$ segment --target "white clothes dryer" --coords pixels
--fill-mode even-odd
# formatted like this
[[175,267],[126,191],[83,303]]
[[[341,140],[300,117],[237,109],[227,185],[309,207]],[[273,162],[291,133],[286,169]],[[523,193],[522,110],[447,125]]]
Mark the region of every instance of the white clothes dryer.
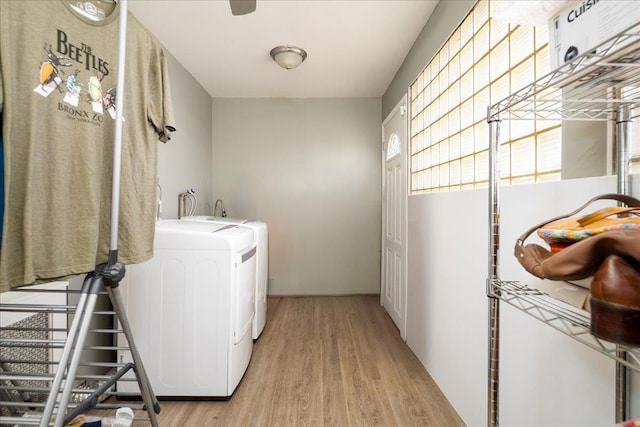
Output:
[[[121,293],[133,334],[153,390],[158,397],[230,397],[249,366],[253,346],[252,329],[255,306],[256,247],[252,230],[230,224],[222,225],[205,222],[174,220],[163,220],[156,223],[153,258],[147,262],[127,266]],[[119,381],[118,392],[139,394],[137,383],[129,381]],[[130,354],[124,350],[119,357],[120,363],[131,361]]]
[[268,228],[266,223],[256,220],[211,216],[190,216],[181,218],[184,220],[203,221],[218,224],[235,224],[253,229],[255,242],[257,246],[256,251],[257,264],[256,271],[256,280],[255,315],[252,330],[252,336],[254,340],[257,340],[264,329],[267,319],[267,297],[268,275]]

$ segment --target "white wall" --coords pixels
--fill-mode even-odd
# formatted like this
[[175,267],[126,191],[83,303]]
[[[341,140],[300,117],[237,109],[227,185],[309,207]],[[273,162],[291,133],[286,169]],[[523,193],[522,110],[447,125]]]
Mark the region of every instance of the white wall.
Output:
[[[415,196],[409,197],[409,271],[407,343],[424,365],[468,426],[487,426],[488,306],[485,281],[488,275],[488,189]],[[507,426],[598,426],[613,425],[615,420],[615,362],[524,313],[501,303],[500,390],[500,424]],[[568,212],[597,194],[614,191],[616,186],[614,177],[601,177],[541,184],[504,187],[501,192],[500,278],[507,280],[532,281],[532,277],[522,269],[513,256],[513,246],[517,237],[533,224],[556,215]],[[631,396],[632,416],[640,416],[640,376],[634,373]]]
[[213,209],[212,196],[212,178],[211,163],[212,159],[211,108],[211,97],[170,53],[166,52],[177,131],[172,133],[171,140],[166,143],[160,143],[158,158],[158,174],[162,191],[162,219],[178,218],[178,195],[190,188],[195,188],[198,201],[197,214],[209,213]]
[[222,198],[229,217],[251,218],[266,222],[269,228],[269,295],[302,295],[378,293],[380,285],[381,153],[380,99],[213,99],[214,173],[214,199]]

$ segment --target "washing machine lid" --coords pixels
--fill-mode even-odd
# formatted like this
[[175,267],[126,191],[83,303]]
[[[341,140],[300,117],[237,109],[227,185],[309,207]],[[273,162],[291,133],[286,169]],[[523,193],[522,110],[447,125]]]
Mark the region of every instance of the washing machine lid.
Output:
[[238,250],[246,247],[250,245],[254,242],[254,236],[253,231],[230,224],[223,224],[208,222],[204,222],[177,220],[164,220],[156,222],[154,241],[154,249],[199,249],[222,250]]
[[172,230],[190,233],[215,232],[225,227],[226,225],[208,222],[203,222],[187,221],[180,219],[170,219],[168,220],[161,220],[156,222],[156,230]]
[[247,219],[238,218],[234,218],[214,216],[187,216],[182,218],[186,220],[201,221],[206,221],[219,223],[242,224],[248,221]]

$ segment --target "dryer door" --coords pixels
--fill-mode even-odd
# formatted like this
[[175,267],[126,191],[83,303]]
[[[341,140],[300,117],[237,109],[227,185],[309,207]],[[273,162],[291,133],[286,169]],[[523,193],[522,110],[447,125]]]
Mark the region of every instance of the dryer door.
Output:
[[254,244],[236,255],[236,262],[238,278],[237,283],[238,287],[235,293],[236,299],[235,305],[234,338],[234,344],[239,343],[252,328],[252,324],[255,313],[255,295],[256,273],[256,245]]

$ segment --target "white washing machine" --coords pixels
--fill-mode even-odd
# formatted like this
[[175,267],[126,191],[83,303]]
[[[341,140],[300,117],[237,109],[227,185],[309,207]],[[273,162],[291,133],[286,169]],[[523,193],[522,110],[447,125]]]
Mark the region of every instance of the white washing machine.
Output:
[[257,260],[255,310],[255,314],[252,331],[252,336],[254,340],[258,339],[266,324],[267,316],[267,295],[268,273],[268,228],[266,223],[255,220],[210,216],[191,216],[187,217],[183,217],[183,220],[204,221],[216,224],[235,224],[250,228],[253,230],[257,247]]
[[[252,329],[255,307],[256,248],[253,232],[250,228],[201,222],[174,220],[163,220],[156,223],[153,258],[147,262],[128,266],[121,286],[121,290],[131,328],[153,390],[157,397],[230,397],[249,365],[253,346]],[[137,383],[130,381],[119,381],[118,392],[139,394]],[[130,354],[123,350],[119,357],[120,362],[131,362]]]

